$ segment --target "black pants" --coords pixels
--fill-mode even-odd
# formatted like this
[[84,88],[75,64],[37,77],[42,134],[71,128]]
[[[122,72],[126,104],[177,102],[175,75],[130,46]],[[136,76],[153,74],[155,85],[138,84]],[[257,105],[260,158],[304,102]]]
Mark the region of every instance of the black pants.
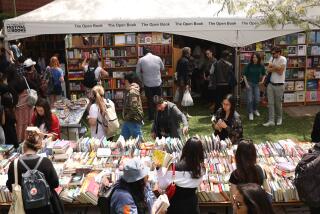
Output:
[[146,87],[146,86],[144,87],[146,98],[147,96],[148,108],[148,118],[149,120],[153,120],[154,119],[155,109],[155,105],[153,101],[153,97],[156,95],[161,96],[161,92],[162,92],[161,86],[155,87]]
[[219,85],[216,87],[215,94],[215,108],[214,113],[220,108],[222,107],[222,103],[223,99],[227,94],[231,93],[231,89],[229,85]]

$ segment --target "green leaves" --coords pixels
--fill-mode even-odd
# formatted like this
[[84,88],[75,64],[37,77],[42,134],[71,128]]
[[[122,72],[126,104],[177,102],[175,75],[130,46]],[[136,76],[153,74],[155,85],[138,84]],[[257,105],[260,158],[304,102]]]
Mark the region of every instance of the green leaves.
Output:
[[[261,18],[261,25],[266,25],[274,28],[279,25],[283,27],[288,24],[293,24],[307,30],[313,27],[320,27],[320,0],[209,0],[209,4],[220,4],[222,8],[218,11],[217,16],[221,11],[226,10],[230,14],[235,14],[236,12],[246,10],[247,17],[254,18]],[[314,16],[309,16],[308,11],[309,10],[316,7],[318,7],[319,12]]]

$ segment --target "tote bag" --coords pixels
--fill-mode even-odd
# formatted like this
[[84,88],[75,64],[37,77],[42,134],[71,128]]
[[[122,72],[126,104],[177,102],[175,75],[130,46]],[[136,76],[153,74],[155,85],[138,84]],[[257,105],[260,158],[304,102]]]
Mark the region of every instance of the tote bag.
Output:
[[17,170],[18,159],[15,159],[14,162],[14,174],[15,182],[16,183],[12,184],[12,203],[9,211],[8,214],[25,214],[21,190],[21,186],[18,183],[18,168]]

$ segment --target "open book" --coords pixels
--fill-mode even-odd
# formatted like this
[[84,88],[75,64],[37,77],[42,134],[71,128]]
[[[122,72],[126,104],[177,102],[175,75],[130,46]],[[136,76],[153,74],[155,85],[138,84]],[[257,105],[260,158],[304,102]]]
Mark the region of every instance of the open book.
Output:
[[157,165],[161,165],[163,167],[168,168],[173,161],[173,156],[171,154],[164,152],[166,151],[158,150],[154,150],[153,152],[152,159]]

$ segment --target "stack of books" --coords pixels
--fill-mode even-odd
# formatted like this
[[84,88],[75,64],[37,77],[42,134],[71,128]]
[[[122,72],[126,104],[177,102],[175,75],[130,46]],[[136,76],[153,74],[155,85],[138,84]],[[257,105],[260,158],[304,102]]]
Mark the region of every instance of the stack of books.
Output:
[[73,153],[73,149],[70,146],[70,142],[68,141],[62,140],[58,140],[54,143],[53,148],[53,159],[56,161],[64,161],[68,159],[71,155]]

